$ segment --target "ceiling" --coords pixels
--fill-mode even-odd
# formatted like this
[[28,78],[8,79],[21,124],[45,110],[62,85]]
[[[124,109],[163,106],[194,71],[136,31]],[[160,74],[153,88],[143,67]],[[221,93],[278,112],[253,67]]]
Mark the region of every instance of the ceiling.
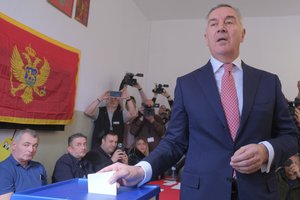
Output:
[[232,0],[220,1],[216,0],[132,0],[140,9],[146,17],[150,20],[163,20],[186,19],[198,19],[205,18],[208,11],[214,6],[221,3],[227,3],[236,7],[238,7],[243,17],[262,17],[285,16],[300,16],[300,1],[298,0]]

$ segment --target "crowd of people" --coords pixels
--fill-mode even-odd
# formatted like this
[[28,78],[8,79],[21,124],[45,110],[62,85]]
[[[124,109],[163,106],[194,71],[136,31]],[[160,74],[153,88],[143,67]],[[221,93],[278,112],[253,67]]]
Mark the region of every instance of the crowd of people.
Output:
[[[270,199],[291,200],[300,199],[300,178],[299,137],[296,127],[300,130],[300,81],[297,82],[298,92],[295,100],[287,103],[281,91],[278,77],[246,65],[240,58],[239,47],[245,36],[240,14],[236,8],[223,3],[212,9],[207,16],[207,26],[205,36],[211,55],[209,62],[200,69],[178,79],[175,91],[175,102],[165,88],[160,92],[154,92],[153,98],[149,100],[138,82],[131,85],[125,85],[120,89],[119,97],[107,90],[87,107],[84,113],[94,121],[94,128],[91,139],[91,149],[88,149],[88,139],[85,134],[75,133],[68,138],[67,153],[58,158],[52,176],[52,183],[68,180],[74,178],[87,178],[87,174],[102,171],[116,171],[110,182],[128,178],[127,185],[141,185],[159,176],[172,167],[176,166],[185,167],[182,177],[181,199]],[[48,184],[46,171],[41,163],[33,161],[39,142],[39,138],[36,132],[29,129],[17,131],[13,140],[11,156],[0,163],[0,199],[8,199],[15,192]],[[226,113],[226,104],[223,100],[224,78],[228,81],[237,79],[233,86],[235,93],[229,94],[237,97],[238,129],[233,129],[230,124],[231,115]],[[128,86],[138,89],[142,103],[138,108],[135,97],[129,95]],[[165,97],[169,105],[161,105],[157,110],[155,107],[158,95]],[[279,189],[274,188],[275,176]],[[217,188],[218,192],[212,193],[210,188]],[[291,110],[288,114],[288,104]]]
[[[117,162],[134,165],[140,161],[153,150],[165,133],[166,117],[164,120],[159,116],[167,109],[163,104],[159,110],[164,109],[156,114],[153,106],[154,102],[146,97],[146,96],[138,82],[133,86],[138,90],[143,104],[137,109],[135,97],[128,95],[127,85],[120,90],[121,97],[110,96],[110,91],[106,91],[88,106],[84,113],[94,121],[94,130],[91,139],[91,149],[88,148],[88,139],[86,135],[82,133],[75,133],[68,137],[66,152],[56,161],[51,179],[53,184],[54,183],[75,178],[87,178],[88,174],[97,172],[103,168]],[[0,187],[0,200],[10,199],[11,195],[15,192],[48,184],[48,179],[46,171],[42,164],[32,160],[36,153],[39,141],[38,135],[35,130],[28,129],[18,130],[13,138],[11,155],[5,160],[0,163],[0,172],[1,176]],[[167,96],[169,101],[172,99],[165,89],[162,96]]]

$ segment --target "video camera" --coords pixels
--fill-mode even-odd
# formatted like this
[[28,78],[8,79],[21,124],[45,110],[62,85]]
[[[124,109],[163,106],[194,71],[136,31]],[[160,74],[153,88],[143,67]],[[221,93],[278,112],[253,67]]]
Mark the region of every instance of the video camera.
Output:
[[164,93],[164,88],[166,88],[170,86],[167,84],[157,84],[156,82],[155,87],[152,91],[153,93],[160,94]]
[[159,106],[159,104],[155,104],[152,106],[150,106],[146,104],[142,104],[144,108],[144,110],[143,114],[145,117],[154,116],[155,114],[155,109],[153,108],[158,108]]
[[139,77],[143,77],[143,74],[141,73],[134,74],[132,73],[126,73],[122,82],[123,82],[124,85],[128,85],[133,86],[137,84],[137,79],[132,78],[135,76]]
[[289,101],[288,104],[289,110],[291,115],[294,115],[295,113],[295,107],[296,107],[300,106],[300,99],[295,99],[295,101]]

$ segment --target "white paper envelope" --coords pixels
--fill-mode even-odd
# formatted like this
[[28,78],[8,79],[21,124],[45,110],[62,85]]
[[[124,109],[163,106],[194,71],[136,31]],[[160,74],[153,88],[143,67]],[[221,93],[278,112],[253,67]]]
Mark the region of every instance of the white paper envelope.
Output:
[[108,181],[115,171],[113,171],[109,172],[97,173],[92,174],[88,174],[88,192],[91,193],[104,194],[117,196],[117,190],[116,183],[112,184],[111,185]]

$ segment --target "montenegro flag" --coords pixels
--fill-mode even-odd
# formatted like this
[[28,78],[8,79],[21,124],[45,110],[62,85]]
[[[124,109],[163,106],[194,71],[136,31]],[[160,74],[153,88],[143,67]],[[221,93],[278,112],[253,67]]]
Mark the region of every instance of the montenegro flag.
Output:
[[0,122],[23,124],[50,125],[65,125],[71,122],[74,110],[78,69],[80,58],[80,52],[76,49],[61,43],[42,34],[12,19],[0,12],[0,107]]

